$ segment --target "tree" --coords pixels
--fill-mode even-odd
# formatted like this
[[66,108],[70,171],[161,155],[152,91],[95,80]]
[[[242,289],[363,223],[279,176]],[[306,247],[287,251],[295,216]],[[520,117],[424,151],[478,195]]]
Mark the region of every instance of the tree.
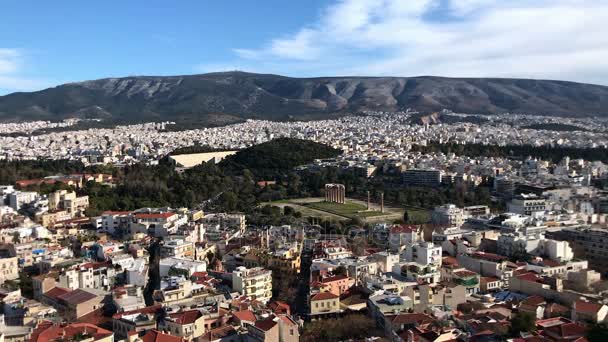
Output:
[[312,322],[305,325],[301,340],[305,342],[310,341],[329,341],[362,340],[367,337],[377,336],[382,337],[384,332],[377,329],[374,321],[370,318],[364,315],[357,314],[353,314],[339,319],[329,319]]
[[294,216],[295,212],[295,209],[293,207],[289,206],[285,206],[283,209],[283,214],[287,216]]
[[511,324],[509,334],[514,337],[519,337],[522,332],[532,332],[536,330],[535,324],[536,320],[535,316],[533,314],[526,312],[518,312],[511,320]]
[[587,331],[586,338],[591,342],[602,342],[608,340],[608,326],[604,323],[600,323],[602,324],[595,324]]

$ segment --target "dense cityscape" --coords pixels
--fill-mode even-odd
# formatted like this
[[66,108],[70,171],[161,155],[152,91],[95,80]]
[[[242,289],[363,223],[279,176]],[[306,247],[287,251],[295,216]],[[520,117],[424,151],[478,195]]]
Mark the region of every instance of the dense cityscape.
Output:
[[[283,122],[248,120],[243,123],[219,127],[190,130],[168,131],[172,122],[152,123],[71,131],[65,131],[29,136],[25,134],[50,128],[72,126],[78,121],[72,120],[62,123],[40,122],[13,124],[0,124],[0,159],[32,159],[41,158],[81,160],[85,162],[135,163],[141,161],[153,161],[180,147],[202,145],[217,149],[228,150],[240,149],[279,137],[289,137],[312,140],[349,151],[349,156],[365,158],[377,155],[389,158],[399,158],[404,156],[412,144],[425,145],[430,142],[465,144],[555,146],[581,148],[608,147],[608,120],[578,119],[508,114],[491,116],[475,115],[444,115],[456,122],[433,125],[418,124],[411,113],[371,112],[364,116],[348,116],[334,120]],[[1,132],[11,132],[13,136],[2,136]]]
[[[2,137],[3,178],[15,180],[2,185],[0,245],[3,313],[2,334],[5,340],[18,341],[70,333],[97,341],[174,338],[197,341],[310,341],[356,339],[403,341],[493,340],[540,337],[554,341],[573,340],[603,331],[600,325],[608,316],[607,256],[602,241],[608,238],[608,203],[606,154],[586,160],[577,156],[577,151],[606,150],[606,123],[598,120],[551,118],[521,115],[474,116],[444,113],[452,122],[426,122],[414,112],[378,113],[322,121],[278,122],[252,120],[223,127],[167,132],[168,123],[152,123],[96,129],[30,134],[40,129],[69,127],[79,121],[57,124],[42,122],[1,125],[14,135]],[[106,204],[99,191],[120,194],[138,163],[173,172],[185,184],[209,172],[203,165],[214,165],[230,177],[248,177],[257,189],[250,194],[220,187],[190,202],[158,202],[139,194],[130,203]],[[522,147],[523,151],[542,155],[487,154],[472,149],[459,154],[458,146]],[[73,173],[53,173],[52,161],[76,165]],[[280,158],[296,153],[302,157],[286,167]],[[137,203],[162,204],[166,207],[137,207]],[[312,186],[307,179],[325,174]],[[43,177],[25,177],[33,172]]]
[[608,1],[586,0],[518,1],[470,0],[175,1],[19,1],[4,1],[0,6],[0,342],[608,342]]

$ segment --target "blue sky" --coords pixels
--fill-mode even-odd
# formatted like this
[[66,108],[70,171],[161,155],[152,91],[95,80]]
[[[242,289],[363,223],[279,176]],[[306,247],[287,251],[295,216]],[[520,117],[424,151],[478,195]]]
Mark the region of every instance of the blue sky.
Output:
[[390,75],[399,76],[434,75],[460,77],[523,77],[559,79],[604,84],[608,84],[608,32],[604,23],[608,17],[608,1],[584,0],[326,0],[288,1],[283,0],[239,1],[159,1],[153,0],[55,1],[4,0],[0,5],[0,94],[16,91],[32,91],[67,82],[114,76],[187,74],[238,69],[255,72],[268,72],[294,76],[349,75]]

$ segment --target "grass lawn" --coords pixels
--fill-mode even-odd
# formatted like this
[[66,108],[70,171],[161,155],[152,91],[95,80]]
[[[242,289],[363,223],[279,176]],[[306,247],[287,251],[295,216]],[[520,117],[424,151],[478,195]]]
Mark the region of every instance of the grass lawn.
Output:
[[380,216],[385,214],[378,211],[366,211],[367,207],[364,205],[348,201],[344,204],[333,203],[327,202],[322,202],[306,203],[305,206],[318,210],[319,210],[350,218],[358,217],[363,218],[367,217]]
[[422,209],[414,208],[409,208],[405,209],[407,210],[409,217],[409,222],[413,224],[421,224],[430,222],[431,217],[430,216],[430,211]]

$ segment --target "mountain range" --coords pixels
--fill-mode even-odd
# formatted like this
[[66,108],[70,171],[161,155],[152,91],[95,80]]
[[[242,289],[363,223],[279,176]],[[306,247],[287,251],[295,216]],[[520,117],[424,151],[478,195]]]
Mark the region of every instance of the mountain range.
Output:
[[486,114],[513,113],[578,117],[608,117],[608,87],[604,86],[561,81],[521,79],[418,77],[339,77],[295,78],[276,75],[239,72],[235,71],[183,76],[136,76],[120,78],[110,78],[66,84],[36,92],[21,92],[0,96],[0,121],[55,120],[70,118],[98,118],[116,122],[171,121],[203,126],[227,124],[250,118],[274,120],[305,120],[337,117],[346,113],[356,113],[369,110],[396,111],[410,108],[422,112],[431,112],[447,109],[457,112]]

